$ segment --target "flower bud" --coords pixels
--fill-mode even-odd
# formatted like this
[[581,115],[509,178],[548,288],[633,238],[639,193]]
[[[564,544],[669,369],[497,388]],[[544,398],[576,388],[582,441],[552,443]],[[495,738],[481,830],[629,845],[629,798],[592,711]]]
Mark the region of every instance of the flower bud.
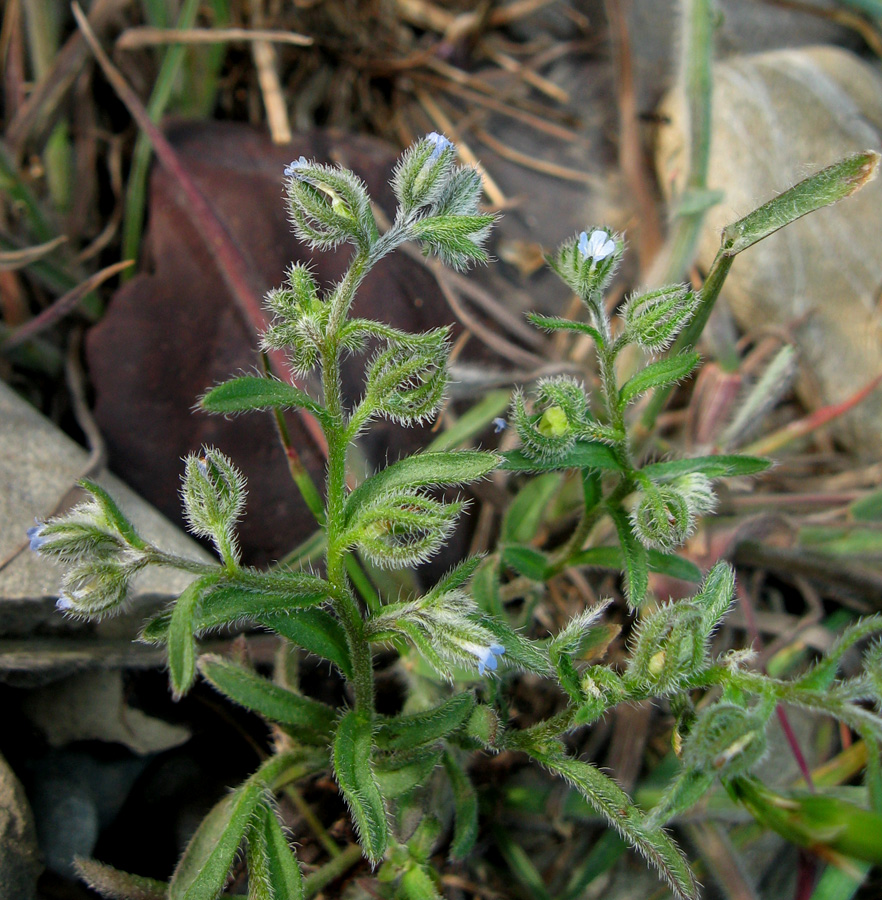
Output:
[[513,398],[512,420],[522,442],[524,453],[533,460],[550,460],[561,459],[573,446],[577,438],[593,436],[593,430],[597,424],[591,417],[583,386],[570,377],[563,376],[539,380],[536,390],[536,412],[531,416],[527,411],[524,396],[520,391]]
[[747,774],[764,755],[766,748],[765,722],[753,712],[727,702],[718,702],[702,712],[696,720],[683,743],[682,760],[685,767],[715,775],[727,779]]
[[637,504],[631,515],[632,526],[636,536],[646,547],[667,551],[680,546],[690,534],[694,526],[694,516],[690,510],[685,497],[671,485],[656,485],[648,481],[644,486]]
[[580,686],[585,699],[580,707],[576,717],[576,725],[589,724],[597,720],[626,697],[627,691],[626,686],[619,675],[607,666],[592,666],[583,673]]
[[393,191],[400,204],[400,216],[405,217],[422,208],[435,202],[440,198],[454,168],[455,156],[455,149],[452,143],[442,135],[432,132],[406,150],[402,156],[393,174],[392,183]]
[[225,548],[232,551],[233,530],[236,522],[244,510],[245,498],[245,479],[228,457],[213,448],[205,448],[203,457],[192,454],[186,458],[182,489],[185,515],[194,534],[214,540],[223,556]]
[[62,589],[56,604],[57,608],[72,615],[88,618],[99,618],[105,614],[117,611],[125,601],[132,576],[146,564],[145,560],[133,555],[128,559],[91,560],[76,566],[66,572],[62,582]]
[[661,352],[669,346],[677,335],[693,316],[697,307],[698,297],[684,285],[670,285],[630,299],[620,314],[625,321],[625,336],[651,353]]

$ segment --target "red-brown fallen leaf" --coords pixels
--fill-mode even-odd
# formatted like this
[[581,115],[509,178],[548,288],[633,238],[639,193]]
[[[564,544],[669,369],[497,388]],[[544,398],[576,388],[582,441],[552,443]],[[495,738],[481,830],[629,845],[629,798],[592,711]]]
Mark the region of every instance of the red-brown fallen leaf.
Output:
[[[209,387],[241,371],[255,370],[258,323],[245,322],[231,299],[209,251],[191,223],[174,182],[158,167],[152,175],[146,248],[150,271],[134,278],[116,293],[103,320],[90,331],[87,342],[88,361],[96,394],[95,415],[107,441],[111,468],[171,518],[180,520],[181,457],[205,444],[215,446],[232,457],[248,478],[250,502],[239,534],[247,562],[256,564],[280,557],[316,528],[290,476],[269,414],[255,414],[232,421],[191,410],[198,398]],[[287,162],[300,156],[349,165],[366,181],[371,195],[385,207],[392,206],[388,180],[397,152],[377,140],[325,133],[304,134],[288,147],[278,147],[254,129],[231,122],[173,123],[166,132],[179,157],[263,282],[253,286],[259,296],[281,282],[291,261],[310,261],[311,255],[293,237],[283,204],[282,172]],[[409,330],[423,330],[450,322],[452,317],[429,272],[400,253],[382,262],[363,285],[355,311]],[[371,434],[367,453],[376,466],[426,442],[419,432],[383,424]],[[292,439],[314,479],[320,484],[325,463],[298,418],[288,417]],[[344,274],[348,251],[314,256],[314,270],[321,283],[331,284]],[[349,360],[343,370],[347,391],[353,397],[361,390],[361,360]]]

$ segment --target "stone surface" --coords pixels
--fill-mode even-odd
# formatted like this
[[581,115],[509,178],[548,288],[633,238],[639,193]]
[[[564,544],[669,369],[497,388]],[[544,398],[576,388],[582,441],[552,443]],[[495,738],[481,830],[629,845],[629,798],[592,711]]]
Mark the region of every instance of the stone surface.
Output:
[[[713,132],[708,187],[724,191],[724,200],[708,212],[698,252],[698,263],[706,272],[718,247],[722,228],[804,177],[850,153],[866,149],[882,150],[882,73],[846,50],[828,46],[733,58],[714,67]],[[882,227],[882,179],[878,179],[851,198],[803,218],[738,256],[724,288],[725,299],[744,330],[785,328],[794,336],[801,357],[801,397],[812,407],[843,401],[882,370],[882,333],[877,306],[882,288],[882,259],[877,246]],[[861,453],[877,455],[882,431],[882,393],[876,392],[852,413],[830,426],[844,443]],[[685,170],[684,113],[674,97],[668,99],[661,110],[672,122],[661,134],[657,158],[662,185],[670,185]]]
[[[156,648],[129,645],[148,611],[179,595],[193,577],[171,569],[148,568],[135,583],[131,608],[126,614],[95,624],[78,623],[59,614],[54,607],[62,571],[49,560],[30,553],[26,533],[36,518],[46,518],[77,501],[81,495],[74,482],[83,475],[88,454],[6,385],[0,381],[0,527],[0,678],[11,680],[16,673],[36,679],[55,676],[92,665],[112,666],[125,665],[130,659],[140,665],[157,665],[162,659]],[[113,496],[145,537],[165,550],[195,559],[209,560],[204,550],[112,475],[106,473],[95,477]]]
[[50,747],[61,747],[73,742],[95,740],[121,744],[140,755],[159,752],[184,743],[192,734],[188,728],[167,723],[125,703],[122,672],[118,669],[79,673],[62,681],[30,692],[23,704],[24,712],[33,724],[40,729]]
[[36,894],[36,882],[42,868],[39,857],[34,822],[24,790],[13,772],[4,759],[0,756],[0,900],[31,900]]

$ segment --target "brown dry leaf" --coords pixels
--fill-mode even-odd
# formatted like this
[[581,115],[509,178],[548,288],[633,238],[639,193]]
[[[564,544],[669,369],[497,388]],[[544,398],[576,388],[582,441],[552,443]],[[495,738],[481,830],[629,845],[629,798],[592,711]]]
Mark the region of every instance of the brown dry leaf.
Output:
[[[182,457],[207,443],[230,455],[248,478],[249,504],[240,534],[246,561],[256,564],[280,557],[316,528],[290,477],[270,415],[254,414],[235,422],[191,410],[208,387],[257,365],[258,323],[246,323],[230,296],[209,251],[189,220],[175,183],[158,167],[152,175],[146,248],[151,270],[134,278],[117,292],[103,320],[91,330],[87,342],[88,361],[96,393],[95,416],[106,438],[111,468],[172,519],[181,521],[179,491]],[[397,153],[392,147],[372,139],[319,132],[300,136],[288,147],[278,147],[256,130],[232,122],[173,123],[166,133],[182,161],[263,283],[252,286],[258,296],[282,281],[288,264],[313,258],[293,237],[282,200],[282,173],[286,164],[300,155],[349,166],[365,179],[372,196],[386,207],[392,204],[387,182]],[[374,317],[409,330],[423,330],[451,322],[451,315],[429,272],[402,253],[382,262],[364,284],[356,303],[356,314]],[[426,442],[417,431],[382,424],[372,432],[366,454],[374,466],[392,460]],[[324,460],[297,417],[289,417],[292,441],[317,483],[323,478]],[[319,281],[327,286],[343,275],[348,254],[345,248],[334,254],[316,254],[313,268]],[[360,393],[361,359],[348,360],[344,376],[350,396]]]

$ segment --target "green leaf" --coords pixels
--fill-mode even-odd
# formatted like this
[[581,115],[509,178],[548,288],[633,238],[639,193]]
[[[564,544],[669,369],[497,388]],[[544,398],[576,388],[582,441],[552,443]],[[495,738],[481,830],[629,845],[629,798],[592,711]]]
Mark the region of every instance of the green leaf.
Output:
[[648,557],[646,549],[633,533],[630,520],[622,507],[618,504],[608,505],[608,510],[616,529],[625,559],[626,585],[626,595],[629,605],[633,609],[640,605],[645,599],[648,588]]
[[549,462],[529,458],[520,450],[508,451],[504,453],[500,468],[507,471],[524,472],[557,471],[570,468],[587,469],[596,469],[608,471],[624,472],[625,468],[608,445],[593,441],[577,440],[572,448],[562,458]]
[[226,414],[247,411],[275,409],[296,409],[305,408],[322,421],[327,423],[329,419],[327,411],[303,391],[292,385],[275,379],[257,376],[241,376],[223,383],[211,389],[201,398],[200,406],[208,412]]
[[547,576],[550,563],[548,556],[544,553],[532,547],[520,545],[507,545],[502,548],[502,560],[518,573],[537,582],[544,582]]
[[549,502],[560,486],[561,476],[556,473],[547,473],[530,480],[520,490],[506,511],[501,526],[500,541],[504,543],[525,543],[532,540],[539,528]]
[[764,458],[733,454],[698,457],[647,464],[640,471],[655,482],[665,482],[687,474],[698,473],[703,474],[712,479],[727,477],[754,475],[763,472],[772,465],[772,461]]
[[195,681],[196,665],[196,651],[195,636],[199,605],[205,592],[216,580],[218,576],[211,575],[198,579],[190,584],[176,602],[171,615],[168,634],[168,661],[173,694],[176,700],[185,695]]
[[387,801],[397,799],[424,785],[440,761],[442,752],[441,747],[430,747],[404,754],[394,754],[375,758],[373,773],[381,794]]
[[[703,577],[700,568],[690,561],[676,554],[650,549],[646,552],[649,570],[693,583],[700,583]],[[580,551],[568,560],[568,566],[592,566],[622,571],[625,567],[625,559],[620,546],[599,546]]]
[[119,532],[130,546],[143,550],[147,545],[140,537],[132,524],[122,512],[116,503],[104,488],[92,481],[86,479],[82,479],[77,482],[79,486],[89,492],[100,506],[107,519]]
[[557,753],[544,753],[531,749],[526,751],[548,768],[561,776],[578,790],[595,810],[633,847],[654,865],[680,900],[698,900],[698,886],[687,860],[677,846],[661,828],[649,828],[642,813],[636,808],[628,795],[611,779],[589,764]]
[[810,176],[724,229],[722,241],[722,252],[730,256],[734,256],[783,227],[803,216],[816,210],[834,203],[854,193],[875,176],[879,163],[879,153],[869,150],[845,158]]
[[202,822],[187,847],[172,877],[168,894],[169,900],[215,900],[222,891],[237,851],[262,796],[263,788],[257,781],[249,780],[237,790],[219,801]]
[[882,521],[882,490],[877,490],[851,503],[848,508],[849,514],[854,520],[872,522]]
[[350,810],[359,838],[364,853],[373,864],[379,863],[384,856],[389,836],[384,802],[371,768],[372,746],[372,723],[354,710],[348,710],[339,721],[333,747],[333,763],[336,779]]
[[547,316],[528,312],[527,317],[530,322],[539,328],[551,331],[556,330],[570,330],[591,336],[597,345],[601,348],[605,346],[605,342],[599,331],[587,323],[556,317]]
[[421,487],[461,485],[482,478],[498,466],[501,457],[493,453],[475,450],[446,451],[418,453],[392,464],[366,480],[351,493],[346,504],[346,524],[350,524],[360,508],[389,493]]
[[169,893],[168,883],[124,872],[92,859],[76,857],[74,863],[78,876],[94,891],[102,896],[114,900],[167,900]]
[[349,680],[352,676],[352,666],[344,630],[337,620],[330,614],[320,609],[307,609],[293,612],[289,614],[264,615],[260,617],[260,622],[309,652],[333,662]]
[[450,849],[450,856],[457,860],[465,859],[471,853],[478,835],[478,800],[474,787],[467,773],[449,750],[444,752],[443,762],[453,792],[454,802],[454,831]]
[[214,655],[203,655],[199,661],[199,668],[203,676],[220,692],[238,704],[273,721],[296,727],[300,738],[307,743],[315,743],[327,747],[335,711],[325,704],[281,687],[243,667]]
[[[284,581],[291,586],[283,591],[232,584],[220,584],[204,596],[195,621],[195,634],[201,634],[211,629],[249,620],[257,621],[280,614],[293,614],[299,610],[325,603],[328,599],[329,584],[318,577],[292,572]],[[148,621],[141,633],[140,640],[147,643],[161,643],[167,641],[172,612],[164,611]]]
[[625,383],[620,391],[620,399],[623,404],[628,403],[644,393],[654,388],[674,384],[680,381],[691,373],[699,363],[701,356],[697,353],[683,353],[683,354],[663,359],[650,364],[641,370]]
[[375,729],[374,741],[378,749],[386,751],[411,750],[444,738],[462,726],[468,718],[475,704],[474,695],[468,691],[454,696],[432,708],[415,714],[401,715],[381,720]]
[[302,900],[304,893],[301,870],[276,816],[271,807],[266,802],[259,804],[255,817],[255,821],[248,835],[249,900],[253,896],[255,900]]

